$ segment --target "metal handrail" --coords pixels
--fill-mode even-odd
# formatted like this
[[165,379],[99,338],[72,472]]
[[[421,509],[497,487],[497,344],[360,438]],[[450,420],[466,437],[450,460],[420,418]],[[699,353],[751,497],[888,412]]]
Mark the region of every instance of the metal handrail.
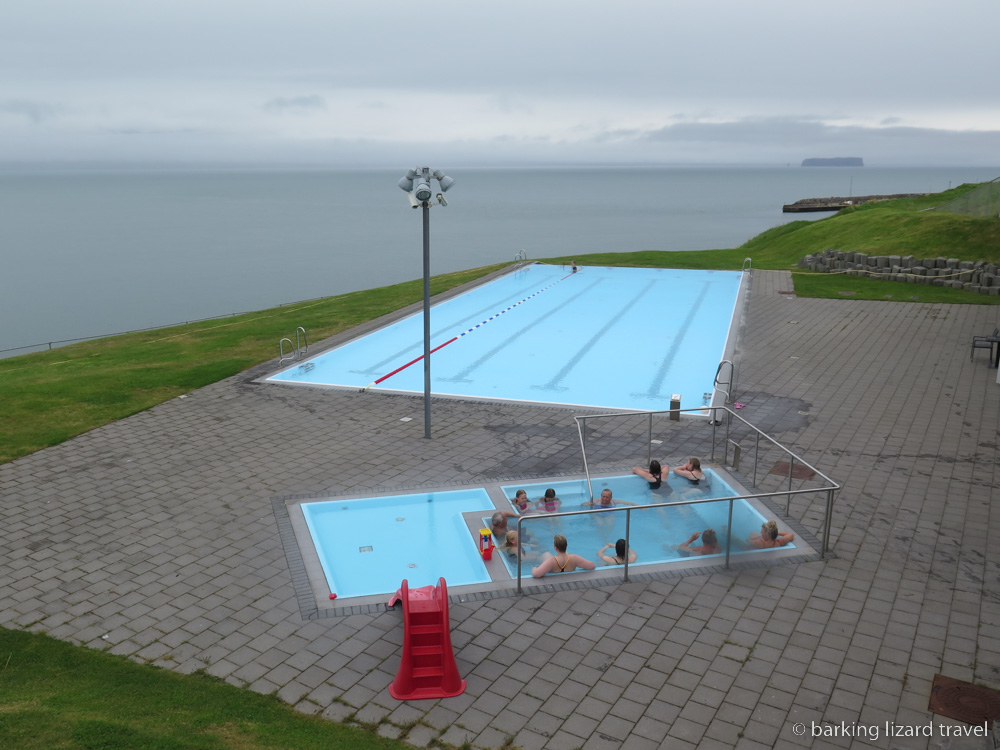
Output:
[[752,258],[746,257],[743,262],[742,272],[750,271],[752,274]]
[[[822,549],[824,554],[830,550],[829,540],[834,493],[842,487],[816,467],[749,422],[734,411],[725,406],[717,406],[674,410],[666,410],[619,412],[594,415],[575,415],[589,495],[594,496],[586,448],[585,429],[587,420],[626,417],[634,418],[645,414],[649,416],[650,434],[652,430],[652,416],[658,414],[669,414],[673,412],[694,412],[703,413],[707,407],[711,409],[712,438],[711,443],[711,460],[715,460],[715,449],[717,441],[717,428],[721,423],[717,418],[720,409],[728,414],[725,440],[730,440],[729,434],[734,417],[756,433],[753,478],[752,484],[756,487],[757,466],[759,455],[759,446],[761,436],[790,457],[787,492],[771,493],[767,495],[787,495],[786,504],[786,516],[789,511],[791,495],[809,492],[827,492],[827,501],[824,513]],[[807,467],[826,482],[827,486],[805,490],[791,490],[792,471],[796,461]]]
[[[299,358],[308,352],[308,342],[306,336],[306,331],[304,327],[300,326],[296,328],[296,347],[295,354],[296,358]],[[301,341],[304,342],[304,346],[300,347],[300,338],[299,333],[301,330]]]
[[[733,382],[735,374],[735,365],[731,360],[723,359],[718,365],[714,380],[714,389],[721,391],[725,394],[725,402],[732,402],[732,396]],[[730,366],[729,380],[724,382],[727,388],[721,387],[723,381],[720,381],[720,377],[724,365],[727,364]]]
[[296,350],[292,350],[291,354],[286,355],[284,349],[284,342],[288,342],[290,348],[293,346],[292,341],[288,337],[284,337],[279,340],[279,352],[280,356],[279,363],[280,364],[286,361],[293,361],[296,357]]

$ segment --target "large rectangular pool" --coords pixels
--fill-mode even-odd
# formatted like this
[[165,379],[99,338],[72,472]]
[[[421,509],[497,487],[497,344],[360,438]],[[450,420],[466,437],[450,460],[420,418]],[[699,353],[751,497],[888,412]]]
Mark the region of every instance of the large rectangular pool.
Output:
[[[431,315],[432,351],[432,391],[439,395],[637,410],[666,410],[674,393],[682,396],[682,409],[708,405],[713,396],[715,375],[730,340],[743,274],[739,272],[633,268],[582,267],[575,273],[562,266],[533,264],[433,306]],[[420,312],[269,377],[272,382],[346,388],[371,388],[397,392],[423,393],[423,364],[418,359],[423,351],[423,316]]]

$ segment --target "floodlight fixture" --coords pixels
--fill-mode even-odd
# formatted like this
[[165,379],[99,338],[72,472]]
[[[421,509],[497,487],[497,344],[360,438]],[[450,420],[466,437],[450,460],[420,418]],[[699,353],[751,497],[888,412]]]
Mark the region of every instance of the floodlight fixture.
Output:
[[413,189],[413,180],[418,174],[418,169],[410,169],[403,178],[401,178],[397,185],[404,191],[409,192]]
[[454,179],[446,175],[440,170],[435,170],[433,173],[434,178],[439,182],[441,190],[445,192],[456,183]]
[[414,186],[413,193],[416,198],[419,202],[426,202],[430,200],[432,196],[432,191],[429,182],[423,178],[420,178],[420,181]]

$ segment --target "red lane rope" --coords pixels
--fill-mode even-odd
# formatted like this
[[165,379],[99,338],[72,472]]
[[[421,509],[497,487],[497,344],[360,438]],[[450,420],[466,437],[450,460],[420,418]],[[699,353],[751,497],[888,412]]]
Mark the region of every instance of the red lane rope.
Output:
[[[575,271],[522,299],[450,339],[428,352],[432,354],[451,343],[468,334],[478,329],[516,307],[547,290],[564,280],[573,276]],[[389,378],[423,359],[425,355],[421,355],[374,381],[360,390],[363,392]]]

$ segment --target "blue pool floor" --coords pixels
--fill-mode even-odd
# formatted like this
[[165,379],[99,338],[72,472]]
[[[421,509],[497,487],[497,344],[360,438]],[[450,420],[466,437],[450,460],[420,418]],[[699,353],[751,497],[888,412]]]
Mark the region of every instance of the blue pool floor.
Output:
[[[586,267],[571,275],[565,267],[536,264],[514,271],[433,306],[431,313],[432,349],[445,345],[431,354],[431,389],[437,395],[638,410],[669,409],[672,394],[680,394],[683,408],[697,408],[711,403],[717,369],[732,344],[734,323],[744,279],[740,272],[663,269]],[[415,393],[423,393],[423,363],[410,364],[423,353],[423,315],[419,312],[268,377],[269,382]]]

